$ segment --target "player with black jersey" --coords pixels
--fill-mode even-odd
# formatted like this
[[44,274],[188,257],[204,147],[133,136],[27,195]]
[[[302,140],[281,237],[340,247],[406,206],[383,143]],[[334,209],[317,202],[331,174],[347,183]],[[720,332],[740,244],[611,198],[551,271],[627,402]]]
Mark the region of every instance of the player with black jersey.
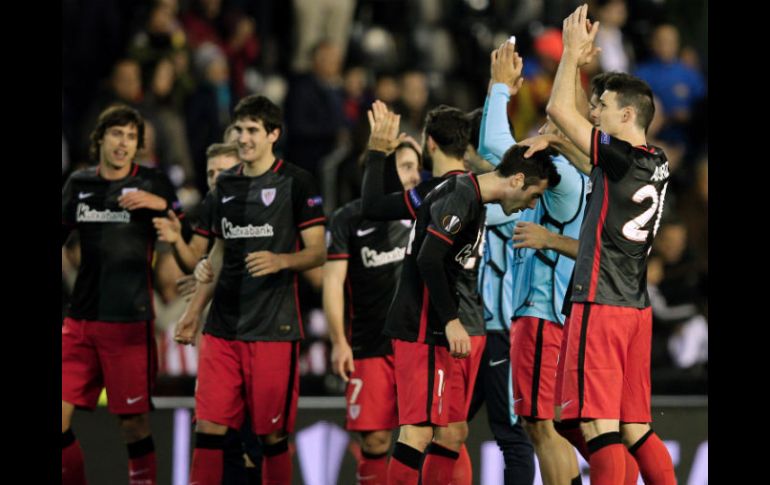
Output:
[[[357,484],[385,484],[387,475],[387,454],[391,446],[392,431],[398,424],[393,356],[390,338],[382,334],[386,314],[396,288],[412,221],[371,221],[363,218],[360,199],[351,202],[340,208],[330,218],[327,239],[327,260],[323,269],[323,303],[332,342],[332,367],[348,384],[346,394],[347,410],[346,429],[361,432],[361,455],[357,467]],[[416,143],[402,142],[387,163],[395,165],[399,180],[391,184],[409,190],[419,183],[420,155]]]
[[[450,404],[458,400],[451,384],[455,367],[452,357],[465,358],[471,353],[471,343],[458,312],[459,303],[458,280],[469,259],[476,253],[481,240],[484,218],[484,202],[500,202],[507,214],[535,204],[535,200],[545,189],[549,180],[556,181],[557,175],[552,163],[542,157],[524,161],[519,150],[510,154],[497,171],[477,177],[472,174],[449,177],[427,195],[417,210],[417,217],[410,236],[407,253],[397,291],[386,320],[385,333],[393,338],[399,413],[400,434],[389,467],[389,483],[418,483],[421,454],[432,441],[434,430],[448,425]],[[443,445],[434,442],[423,463],[422,480],[425,484],[449,483],[462,441],[458,440]],[[398,116],[385,112],[373,125],[373,149],[380,146],[378,139],[392,140],[392,136],[380,136],[397,130]],[[431,131],[435,127],[428,123],[425,132],[430,138],[428,147],[438,162],[448,157],[437,149]],[[461,159],[468,142],[468,130],[459,129],[462,143],[454,157]],[[432,114],[456,119],[459,126],[464,116],[443,108]],[[445,144],[450,137],[441,139]]]
[[[429,192],[438,185],[450,177],[464,173],[465,167],[464,158],[468,145],[471,128],[470,119],[457,109],[444,106],[440,106],[430,111],[426,117],[423,140],[423,151],[426,166],[432,168],[433,178],[421,183],[412,190],[386,194],[382,182],[385,153],[391,150],[392,145],[398,143],[398,117],[389,113],[384,103],[377,101],[373,105],[370,117],[372,128],[362,193],[365,214],[374,219],[416,218],[416,212]],[[455,464],[455,474],[453,479],[459,483],[466,483],[472,475],[470,458],[464,445],[468,433],[467,414],[486,339],[481,301],[477,289],[477,266],[480,259],[480,243],[476,248],[477,254],[468,255],[466,267],[460,273],[457,288],[460,301],[459,308],[462,323],[471,340],[473,351],[468,359],[451,361],[457,370],[448,384],[456,391],[452,394],[455,398],[447,403],[449,425],[438,429],[434,437],[435,447],[429,447],[427,452],[429,456],[447,449],[459,449],[459,457]],[[387,116],[394,122],[388,123],[384,122]]]
[[210,193],[212,216],[210,231],[217,239],[209,257],[214,274],[214,282],[200,285],[176,327],[176,340],[188,344],[193,343],[200,321],[200,313],[209,299],[213,300],[201,337],[196,395],[196,441],[190,481],[203,485],[222,482],[224,443],[228,428],[237,429],[242,423],[245,410],[250,413],[254,432],[263,439],[263,484],[287,484],[291,482],[291,461],[288,449],[288,433],[293,432],[299,389],[299,378],[297,366],[298,342],[304,335],[297,291],[297,272],[322,264],[326,257],[322,200],[309,173],[273,156],[273,146],[281,132],[281,109],[265,97],[253,95],[240,100],[234,114],[241,164],[219,175],[214,192]]
[[581,419],[581,427],[590,453],[591,481],[600,485],[623,484],[628,457],[622,445],[628,446],[638,465],[645,483],[657,485],[676,483],[672,461],[664,445],[650,427],[650,350],[652,319],[649,298],[646,288],[646,262],[662,214],[669,174],[668,161],[661,149],[646,144],[646,131],[654,114],[653,96],[649,86],[638,78],[624,74],[617,74],[608,79],[600,99],[599,128],[594,127],[576,110],[576,62],[585,49],[591,49],[599,25],[587,21],[587,7],[583,4],[564,21],[564,49],[547,112],[559,128],[590,160],[575,165],[591,176],[592,192],[581,229],[572,290],[572,307],[562,370],[561,419]]
[[118,104],[101,112],[91,138],[90,156],[98,162],[98,166],[76,171],[70,176],[62,189],[62,244],[74,228],[79,233],[82,258],[70,305],[62,327],[62,484],[86,484],[81,448],[70,427],[74,407],[94,410],[103,386],[107,391],[109,411],[118,415],[129,456],[129,483],[154,485],[156,481],[156,461],[148,414],[152,408],[151,395],[157,370],[157,359],[153,325],[154,313],[152,305],[152,263],[156,234],[151,219],[170,210],[183,217],[171,182],[159,171],[134,164],[134,159],[144,140],[144,122],[138,111]]

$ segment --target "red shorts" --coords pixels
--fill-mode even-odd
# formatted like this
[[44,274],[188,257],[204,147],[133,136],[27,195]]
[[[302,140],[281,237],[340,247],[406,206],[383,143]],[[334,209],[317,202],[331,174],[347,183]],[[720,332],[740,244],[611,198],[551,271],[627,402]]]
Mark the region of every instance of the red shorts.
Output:
[[646,423],[651,422],[650,399],[651,394],[650,377],[650,365],[652,314],[650,307],[643,309],[597,304],[585,304],[573,303],[564,367],[561,410],[562,419],[586,418],[591,419],[618,419],[623,422]]
[[394,361],[393,355],[389,355],[354,360],[355,370],[351,376],[346,391],[347,414],[346,429],[353,431],[391,430],[398,426],[398,418],[396,396],[396,385]]
[[453,359],[454,363],[454,368],[449,383],[451,390],[450,394],[451,400],[449,403],[449,421],[450,423],[467,421],[468,412],[476,380],[484,350],[486,339],[486,335],[481,336],[470,336],[471,344],[471,354],[465,359]]
[[447,348],[415,342],[409,342],[397,339],[392,339],[394,354],[399,421],[399,425],[423,425],[446,426],[449,422],[449,412],[448,405],[451,400],[451,387],[446,384],[451,379],[454,366],[453,360]]
[[560,324],[536,317],[527,316],[517,318],[512,321],[510,332],[510,354],[513,385],[513,399],[514,413],[520,416],[546,420],[554,418],[554,394],[557,368],[562,337],[562,328]]
[[151,395],[157,372],[157,352],[152,321],[128,322],[108,322],[77,320],[67,317],[62,327],[62,400],[78,407],[92,410],[96,407],[102,388],[106,386],[109,411],[115,414],[145,414],[152,409]]
[[241,427],[246,409],[250,414],[253,432],[258,435],[264,435],[279,431],[292,432],[294,428],[299,390],[298,355],[298,342],[255,341],[251,342],[223,339],[205,333],[200,340],[198,375],[195,394],[196,407],[195,411],[196,419],[208,421],[237,429]]

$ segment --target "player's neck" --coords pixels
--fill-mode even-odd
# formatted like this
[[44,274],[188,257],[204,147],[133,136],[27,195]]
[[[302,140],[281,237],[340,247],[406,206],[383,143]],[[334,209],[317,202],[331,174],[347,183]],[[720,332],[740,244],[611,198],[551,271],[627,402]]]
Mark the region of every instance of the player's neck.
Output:
[[506,183],[504,178],[499,177],[495,171],[476,176],[478,183],[482,203],[498,202],[498,201],[502,200]]
[[107,180],[117,180],[122,179],[128,176],[133,166],[133,162],[128,164],[123,167],[118,168],[113,166],[105,161],[100,161],[99,166],[99,176]]
[[465,171],[465,166],[462,160],[457,158],[449,157],[437,150],[433,155],[433,177],[440,177],[451,171]]
[[633,146],[647,145],[646,137],[644,131],[631,128],[624,130],[615,137],[619,139],[625,141],[629,143]]
[[243,175],[253,177],[259,176],[267,172],[276,160],[276,158],[271,151],[266,157],[252,161],[243,161],[244,165]]

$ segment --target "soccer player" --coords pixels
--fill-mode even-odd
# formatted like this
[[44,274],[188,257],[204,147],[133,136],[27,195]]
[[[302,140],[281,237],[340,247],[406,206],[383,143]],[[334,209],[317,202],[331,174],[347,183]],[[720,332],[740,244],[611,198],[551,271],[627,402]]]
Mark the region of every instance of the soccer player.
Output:
[[[371,221],[362,217],[360,198],[338,209],[330,218],[327,243],[328,259],[323,268],[323,304],[329,327],[332,344],[332,369],[347,382],[347,430],[361,432],[362,456],[357,466],[357,483],[384,485],[387,481],[387,454],[391,446],[392,431],[398,424],[393,354],[390,339],[382,334],[386,314],[397,284],[412,220],[396,221]],[[410,190],[420,182],[420,156],[417,146],[404,141],[394,151],[397,175],[404,190]],[[386,163],[393,163],[392,155]]]
[[575,166],[591,177],[592,191],[581,230],[572,291],[572,308],[564,358],[561,419],[579,419],[590,452],[591,482],[598,485],[623,483],[627,459],[623,442],[629,447],[647,484],[674,484],[675,480],[672,461],[664,445],[650,428],[650,348],[652,317],[646,286],[646,261],[662,213],[669,174],[666,156],[658,147],[646,146],[646,131],[654,113],[652,93],[646,83],[630,75],[617,74],[608,80],[600,99],[599,128],[594,127],[578,111],[575,100],[577,63],[583,51],[590,49],[599,26],[587,20],[587,5],[577,8],[563,23],[564,49],[547,112],[557,126],[589,159]]
[[211,194],[212,214],[210,232],[217,237],[209,257],[214,275],[212,283],[200,284],[176,328],[176,341],[192,344],[200,323],[200,313],[209,299],[213,299],[200,342],[198,380],[196,390],[196,440],[190,481],[203,485],[220,483],[223,478],[223,449],[231,447],[226,440],[239,438],[228,429],[239,429],[246,411],[250,413],[253,430],[264,442],[262,475],[264,485],[291,483],[291,461],[288,446],[288,434],[293,430],[296,413],[299,379],[297,364],[298,344],[304,333],[297,294],[297,272],[323,264],[326,257],[322,200],[309,173],[273,156],[273,147],[281,132],[281,110],[267,98],[255,95],[244,98],[237,105],[234,114],[241,164],[221,174]]
[[[383,158],[398,141],[399,117],[388,112],[384,103],[375,102],[370,113],[370,123],[372,130],[369,145],[367,169],[365,173],[362,194],[364,214],[369,218],[391,220],[406,217],[416,218],[416,213],[429,191],[450,177],[463,173],[471,126],[470,118],[455,108],[440,106],[430,111],[426,117],[423,138],[423,157],[426,167],[431,168],[434,178],[421,183],[412,190],[386,194],[383,187]],[[459,295],[459,309],[461,322],[471,339],[473,351],[468,359],[451,361],[457,370],[448,384],[453,390],[454,400],[448,401],[449,425],[436,430],[433,446],[428,448],[426,461],[430,463],[446,451],[459,450],[452,479],[462,485],[470,483],[472,472],[470,459],[464,445],[468,432],[467,417],[474,385],[486,338],[484,326],[483,314],[477,289],[477,276],[476,271],[480,258],[480,243],[474,247],[475,253],[466,255],[467,266],[459,274],[457,288]],[[383,121],[386,116],[394,122],[389,125]]]
[[[192,238],[188,244],[182,236],[181,223],[170,210],[166,217],[153,218],[153,223],[156,229],[159,241],[167,242],[172,246],[175,258],[181,269],[186,273],[191,273],[199,261],[210,249],[211,235],[206,228],[210,226],[208,219],[211,211],[209,205],[210,199],[205,198],[200,208],[201,221],[194,230]],[[209,146],[206,152],[207,160],[207,183],[210,191],[214,190],[216,179],[221,172],[230,168],[239,163],[238,154],[238,148],[236,144],[221,144],[217,143]]]
[[156,484],[156,460],[148,413],[152,409],[151,396],[157,370],[156,346],[153,327],[152,286],[152,258],[156,236],[151,219],[172,209],[177,217],[182,217],[172,184],[160,171],[136,165],[133,160],[144,141],[144,120],[136,110],[122,105],[108,107],[100,114],[91,136],[90,156],[98,162],[98,166],[76,171],[69,178],[62,189],[62,208],[63,244],[72,229],[76,229],[80,236],[82,259],[68,312],[62,327],[62,483],[86,484],[82,452],[70,425],[75,407],[94,410],[102,388],[106,386],[109,412],[117,414],[129,456],[129,484]]
[[[471,342],[459,318],[457,286],[460,273],[474,254],[482,237],[484,221],[484,203],[500,202],[506,215],[533,205],[550,183],[558,183],[558,175],[550,159],[540,154],[524,160],[522,148],[512,147],[495,171],[479,176],[469,174],[448,178],[422,201],[407,247],[407,254],[396,295],[387,316],[385,333],[393,337],[399,407],[400,433],[389,468],[389,483],[417,483],[419,462],[422,454],[433,438],[434,429],[449,424],[448,405],[457,398],[452,395],[456,391],[450,384],[455,367],[451,358],[467,358],[471,352]],[[427,455],[422,472],[422,482],[426,484],[444,484],[450,482],[460,442],[450,448],[433,446],[435,453]]]

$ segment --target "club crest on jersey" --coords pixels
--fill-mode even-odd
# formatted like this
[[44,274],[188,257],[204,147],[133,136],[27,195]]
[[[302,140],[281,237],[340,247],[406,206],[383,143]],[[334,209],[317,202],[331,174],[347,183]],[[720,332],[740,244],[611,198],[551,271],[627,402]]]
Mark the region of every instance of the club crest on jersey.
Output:
[[267,189],[262,189],[261,194],[261,199],[265,206],[271,205],[275,198],[277,192],[276,188],[269,188]]
[[449,214],[443,217],[441,223],[444,230],[453,235],[458,233],[460,231],[462,224],[460,218],[457,216]]
[[351,419],[357,419],[360,415],[361,407],[360,409],[360,404],[351,404],[349,407],[349,412]]
[[321,196],[311,198],[307,199],[307,203],[308,207],[312,207],[322,205],[323,201]]
[[610,137],[607,133],[601,132],[600,142],[603,144],[608,145],[610,144]]

